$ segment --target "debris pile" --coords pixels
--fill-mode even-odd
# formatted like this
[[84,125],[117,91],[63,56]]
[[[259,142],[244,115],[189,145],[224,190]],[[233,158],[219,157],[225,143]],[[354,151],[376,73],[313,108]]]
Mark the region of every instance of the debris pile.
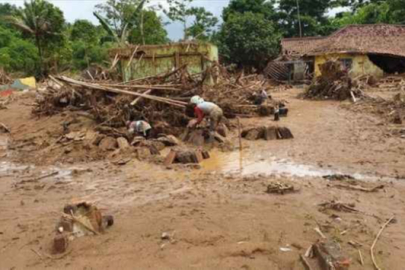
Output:
[[327,210],[330,209],[337,211],[344,212],[357,212],[359,211],[354,208],[355,206],[355,204],[353,203],[349,204],[336,201],[332,200],[333,201],[330,201],[319,204],[320,208],[320,212],[321,210],[322,212]]
[[271,127],[265,127],[251,128],[243,130],[241,136],[246,139],[249,140],[256,140],[263,139],[268,141],[269,140],[293,139],[294,137],[290,129],[283,127],[269,126]]
[[396,124],[403,124],[405,116],[405,96],[404,92],[400,92],[394,96],[391,100],[380,97],[368,97],[357,103],[347,108],[353,111],[360,112],[365,113],[363,112],[368,112],[380,116],[388,121],[388,122]]
[[76,238],[88,235],[98,235],[114,224],[114,220],[112,216],[103,216],[96,206],[87,202],[80,202],[78,203],[66,205],[63,210],[64,213],[56,227],[56,235],[54,239],[53,249],[55,253],[64,253],[68,246],[69,242]]
[[351,263],[351,259],[346,255],[342,251],[340,246],[337,242],[333,241],[328,241],[324,242],[320,242],[316,243],[313,247],[314,251],[314,255],[318,260],[321,269],[330,269],[345,270],[349,269]]
[[[185,127],[189,119],[185,116],[184,111],[189,100],[194,95],[200,95],[206,100],[216,103],[223,109],[226,117],[245,116],[255,115],[264,110],[251,103],[250,97],[261,90],[269,87],[263,79],[256,75],[248,76],[239,75],[235,77],[224,72],[218,64],[216,67],[222,71],[214,74],[213,66],[200,74],[190,75],[185,66],[162,75],[134,80],[126,83],[114,83],[109,80],[105,81],[81,81],[62,76],[52,77],[47,83],[46,90],[38,95],[37,103],[32,112],[36,115],[52,115],[67,110],[85,112],[97,122],[110,127],[121,127],[128,119],[142,119],[151,123],[161,122],[173,127]],[[276,101],[270,100],[261,107],[267,107],[269,113],[273,113]],[[216,77],[217,85],[206,85],[207,77]]]
[[269,184],[267,187],[266,193],[273,194],[278,194],[283,195],[287,193],[291,193],[298,192],[298,191],[293,185],[285,183],[276,182]]
[[320,76],[310,85],[305,94],[305,98],[314,99],[324,99],[345,100],[351,98],[356,102],[356,97],[360,97],[363,96],[362,91],[353,87],[352,81],[347,72],[342,69],[340,62],[330,60],[319,66],[321,72],[321,76]]
[[400,90],[401,91],[405,91],[405,79],[404,75],[400,76],[396,76],[388,76],[383,78],[379,80],[374,84],[369,84],[369,85],[377,87],[380,91],[396,91]]

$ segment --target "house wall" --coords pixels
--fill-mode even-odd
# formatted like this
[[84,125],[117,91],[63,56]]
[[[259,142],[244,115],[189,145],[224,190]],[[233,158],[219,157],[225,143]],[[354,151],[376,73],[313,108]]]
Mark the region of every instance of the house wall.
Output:
[[352,67],[349,73],[352,78],[362,75],[372,75],[376,77],[381,77],[384,75],[384,71],[377,66],[372,63],[367,55],[355,54],[329,54],[325,55],[320,55],[315,57],[315,77],[319,77],[321,74],[319,66],[329,60],[334,59],[352,59]]
[[121,64],[124,69],[124,79],[125,81],[152,76],[164,73],[187,64],[188,73],[192,74],[199,73],[205,70],[211,63],[211,61],[218,61],[218,50],[216,46],[208,43],[187,45],[187,43],[178,43],[174,44],[157,46],[142,46],[137,50],[137,54],[130,63],[132,50],[129,50],[120,52],[121,57]]

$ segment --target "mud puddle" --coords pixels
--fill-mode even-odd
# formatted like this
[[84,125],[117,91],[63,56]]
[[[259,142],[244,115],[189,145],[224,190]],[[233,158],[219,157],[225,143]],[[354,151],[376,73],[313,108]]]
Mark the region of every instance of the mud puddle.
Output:
[[368,181],[384,180],[391,181],[391,178],[381,177],[359,173],[355,173],[342,170],[327,169],[315,166],[300,164],[293,161],[272,156],[263,157],[258,155],[254,156],[250,153],[241,153],[237,151],[231,152],[225,152],[213,151],[211,154],[211,158],[203,162],[202,166],[204,170],[210,171],[227,175],[234,175],[238,174],[242,176],[247,176],[262,175],[267,176],[271,175],[279,176],[302,177],[320,177],[328,175],[339,174],[349,175],[360,180],[370,180]]

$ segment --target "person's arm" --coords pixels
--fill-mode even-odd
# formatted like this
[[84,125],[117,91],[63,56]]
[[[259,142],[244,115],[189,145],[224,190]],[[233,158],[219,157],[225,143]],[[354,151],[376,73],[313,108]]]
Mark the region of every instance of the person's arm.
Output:
[[204,118],[204,114],[202,110],[196,106],[194,110],[196,117],[197,115],[197,120],[196,125],[200,124]]

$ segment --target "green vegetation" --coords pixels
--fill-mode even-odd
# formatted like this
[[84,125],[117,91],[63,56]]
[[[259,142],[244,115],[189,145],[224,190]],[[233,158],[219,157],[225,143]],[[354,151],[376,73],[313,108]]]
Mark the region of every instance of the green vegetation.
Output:
[[263,67],[271,58],[276,56],[279,52],[278,47],[281,36],[276,30],[273,23],[265,18],[263,14],[255,14],[251,12],[240,14],[233,14],[229,16],[227,21],[222,26],[220,38],[221,52],[227,61],[235,63],[242,67]]
[[[165,17],[160,17],[157,6],[151,7],[149,0],[108,0],[96,7],[94,14],[99,21],[99,26],[85,20],[78,20],[71,24],[67,23],[61,10],[46,0],[27,0],[21,8],[5,3],[0,3],[0,67],[9,72],[16,72],[31,75],[41,76],[66,70],[79,71],[94,65],[108,65],[108,49],[112,47],[123,47],[129,44],[164,44],[170,42],[165,29],[165,21],[180,22],[184,27],[184,40],[210,41],[218,45],[223,60],[227,63],[233,63],[246,68],[262,68],[268,60],[277,56],[279,52],[279,42],[282,37],[314,36],[327,35],[349,24],[372,24],[376,23],[405,24],[405,0],[231,0],[229,4],[222,12],[222,21],[203,7],[197,7],[193,0],[168,0],[165,7],[159,6]],[[335,8],[343,8],[341,12],[337,14]]]

